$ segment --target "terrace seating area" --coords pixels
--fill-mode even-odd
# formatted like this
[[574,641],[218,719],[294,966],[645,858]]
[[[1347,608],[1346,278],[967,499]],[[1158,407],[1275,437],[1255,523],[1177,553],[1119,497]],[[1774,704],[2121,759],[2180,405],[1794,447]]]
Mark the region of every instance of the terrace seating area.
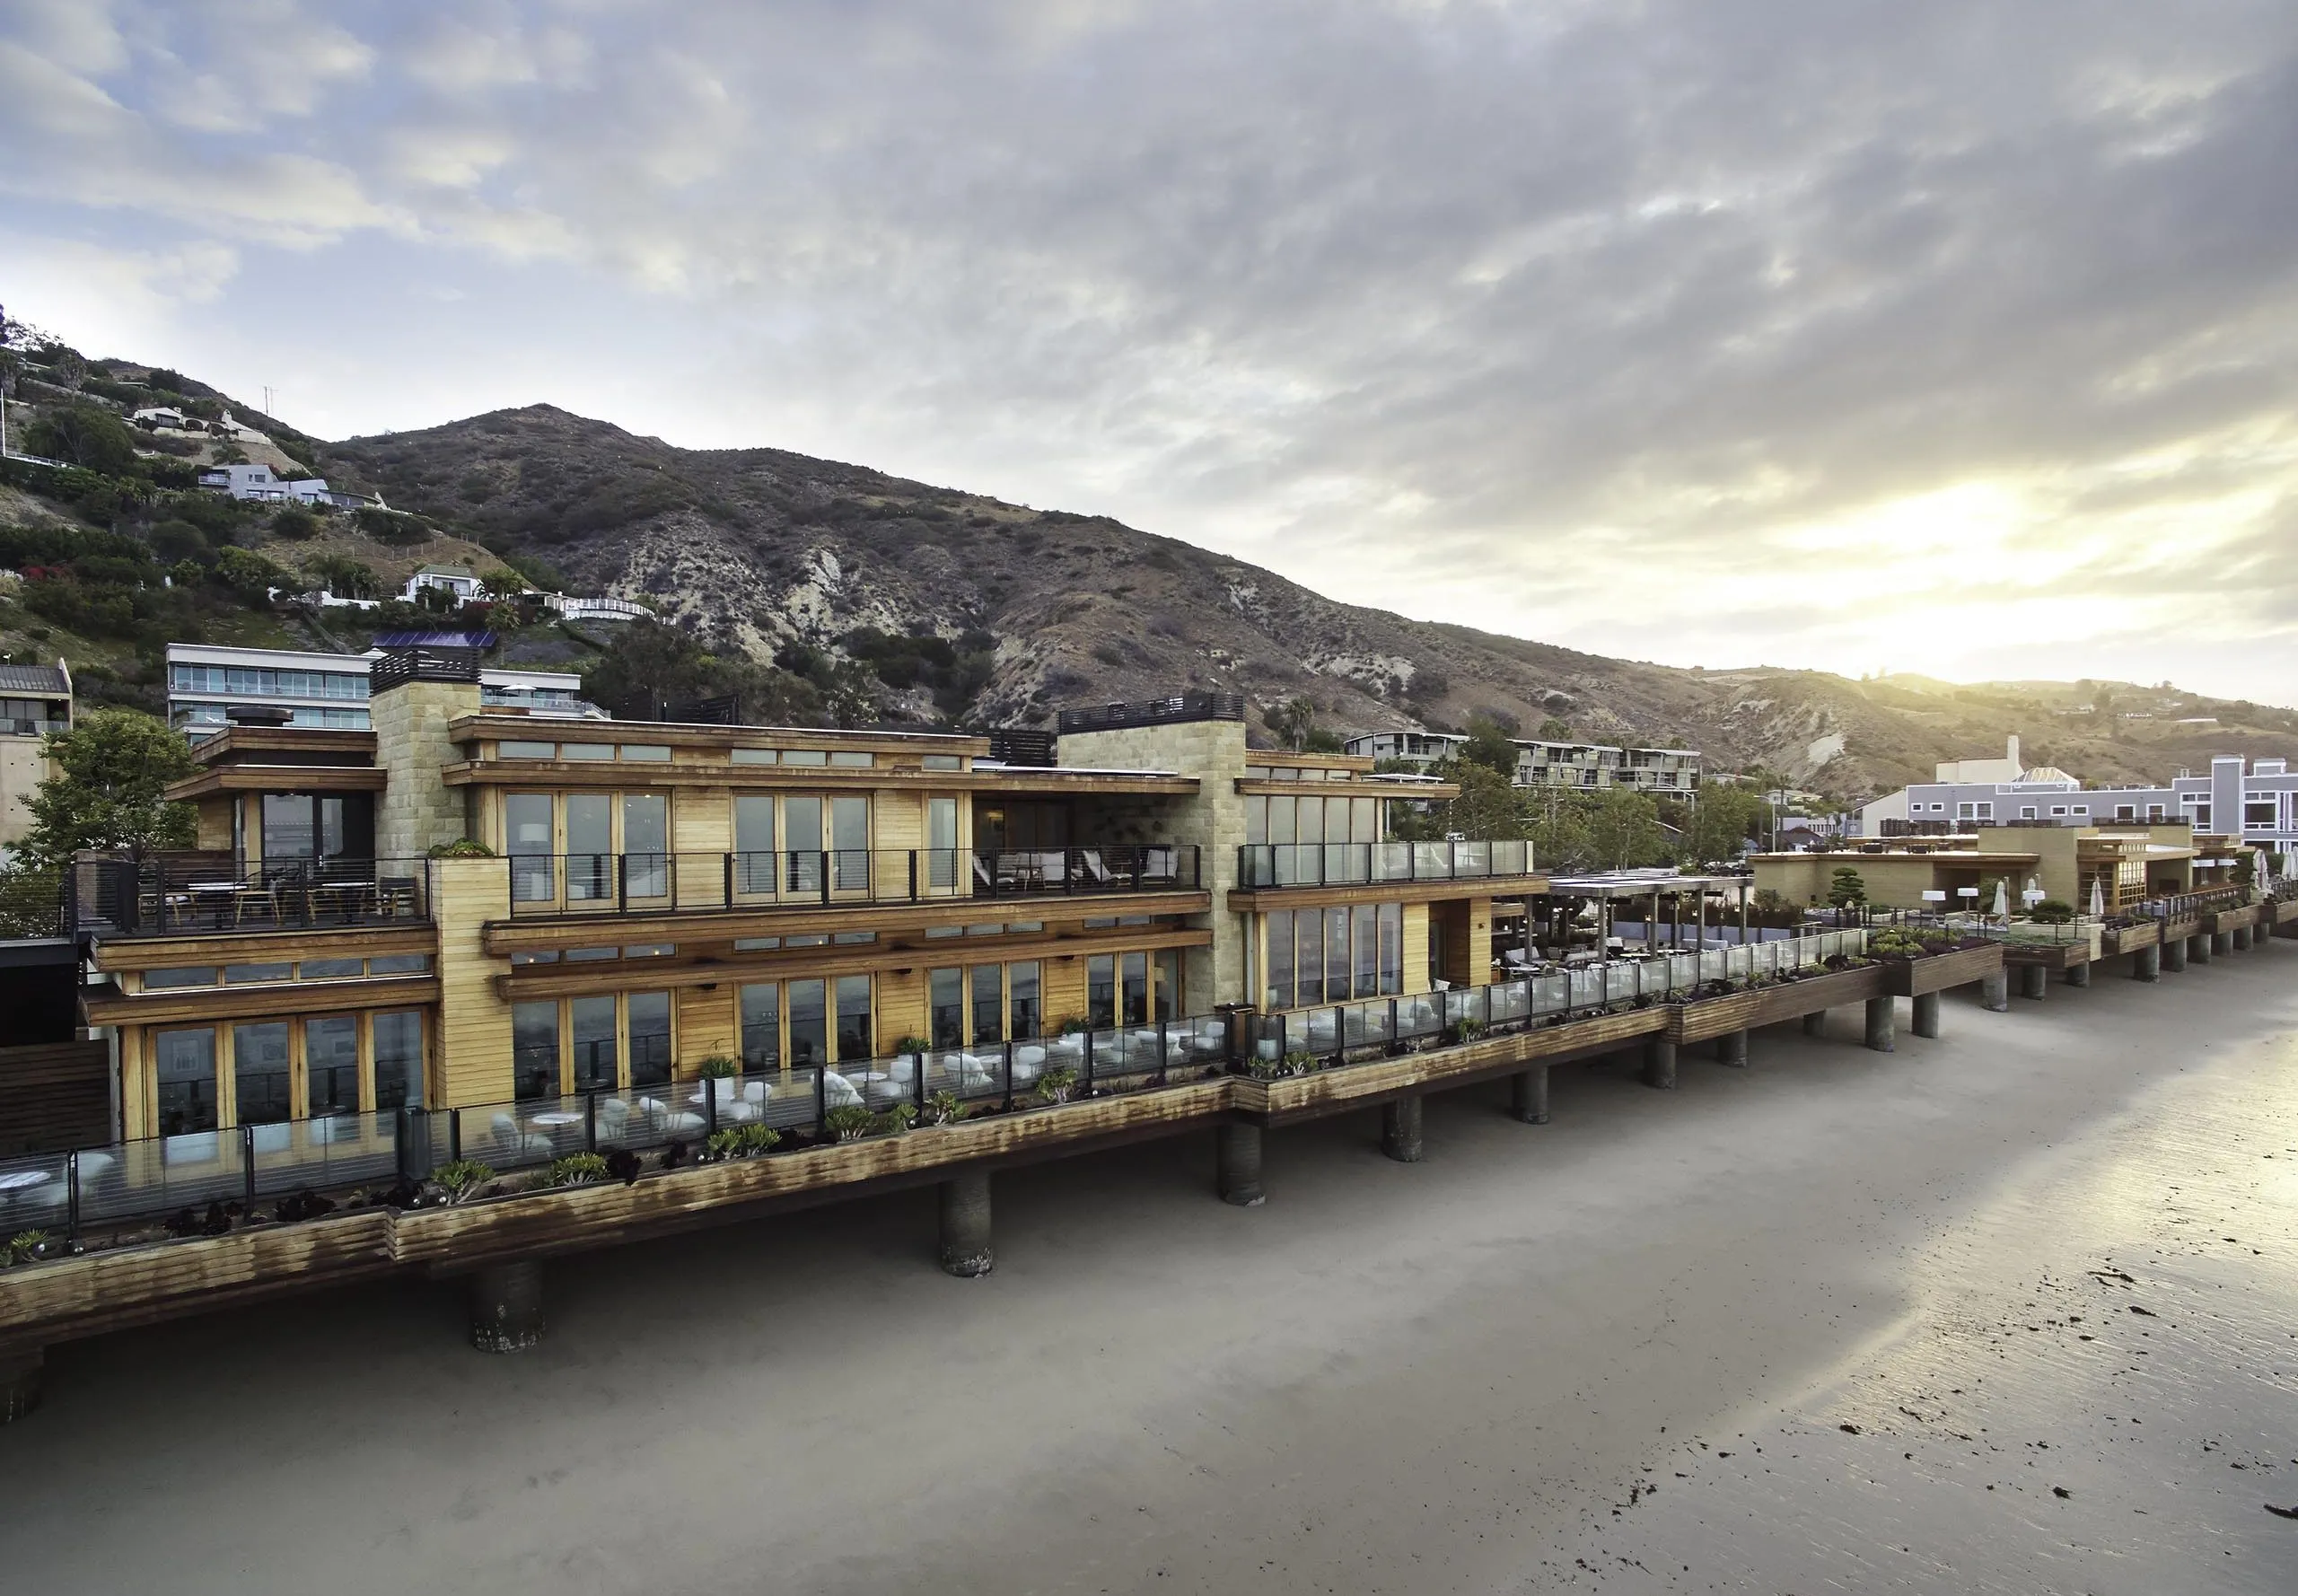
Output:
[[159,936],[424,923],[429,919],[426,861],[357,859],[300,860],[250,865],[235,864],[229,854],[164,854],[138,859],[83,859],[71,872],[68,909],[74,932],[100,936]]

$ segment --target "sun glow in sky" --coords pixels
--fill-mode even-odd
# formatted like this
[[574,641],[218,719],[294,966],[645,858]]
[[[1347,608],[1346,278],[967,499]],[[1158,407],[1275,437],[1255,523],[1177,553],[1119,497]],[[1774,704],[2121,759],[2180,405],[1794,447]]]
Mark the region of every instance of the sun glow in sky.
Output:
[[672,0],[12,0],[0,13],[0,304],[90,351],[169,363],[247,396],[275,386],[282,415],[322,436],[405,429],[543,399],[689,446],[777,445],[1033,504],[1095,512],[1263,562],[1337,597],[1643,659],[1976,676],[2165,680],[2229,696],[2298,702],[2298,12],[2283,0],[2218,4],[1837,0],[991,0],[971,6],[833,0],[738,6]]

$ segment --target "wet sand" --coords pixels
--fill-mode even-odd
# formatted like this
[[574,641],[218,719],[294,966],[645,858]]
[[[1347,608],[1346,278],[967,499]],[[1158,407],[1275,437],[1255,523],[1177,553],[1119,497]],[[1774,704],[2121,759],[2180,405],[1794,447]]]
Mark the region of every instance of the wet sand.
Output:
[[1866,1053],[1852,1010],[1820,1041],[1788,1027],[1759,1034],[1748,1072],[1685,1057],[1679,1092],[1649,1092],[1618,1062],[1556,1071],[1552,1125],[1516,1125],[1497,1086],[1431,1100],[1425,1164],[1387,1162],[1370,1113],[1270,1136],[1266,1208],[1235,1211],[1212,1198],[1209,1136],[1000,1177],[995,1275],[958,1283],[934,1270],[932,1194],[906,1194],[554,1265],[547,1344],[510,1359],[469,1353],[452,1288],[398,1283],[55,1348],[46,1408],[0,1435],[0,1502],[13,1586],[37,1592],[1057,1592],[1846,1591],[2286,1592],[2298,1583],[2298,1523],[2265,1512],[2298,1495],[2298,944],[2277,943],[2142,987],[2117,973],[1994,1016],[1951,998],[1945,1039]]

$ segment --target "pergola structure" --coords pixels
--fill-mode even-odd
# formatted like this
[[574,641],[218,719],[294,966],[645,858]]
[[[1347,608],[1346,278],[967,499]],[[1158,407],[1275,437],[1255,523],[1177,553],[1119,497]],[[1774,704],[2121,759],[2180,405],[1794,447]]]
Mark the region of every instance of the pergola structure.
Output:
[[[1706,910],[1711,898],[1738,898],[1741,941],[1746,941],[1752,879],[1747,875],[1686,873],[1668,869],[1640,869],[1574,876],[1551,876],[1547,892],[1523,901],[1528,944],[1536,901],[1543,911],[1536,916],[1549,929],[1545,942],[1557,942],[1556,928],[1578,914],[1592,901],[1598,907],[1597,949],[1609,949],[1618,903],[1648,901],[1648,915],[1645,921],[1646,947],[1659,949],[1660,907],[1663,899],[1674,904],[1671,947],[1704,947]],[[1681,935],[1686,899],[1692,901],[1693,936],[1687,945]]]

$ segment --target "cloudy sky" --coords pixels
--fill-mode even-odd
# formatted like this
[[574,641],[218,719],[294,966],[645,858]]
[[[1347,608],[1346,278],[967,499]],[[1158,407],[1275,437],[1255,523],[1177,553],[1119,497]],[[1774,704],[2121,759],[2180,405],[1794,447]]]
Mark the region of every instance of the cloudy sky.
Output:
[[2298,7],[2285,0],[0,0],[0,303],[90,351],[176,364],[327,436],[406,428],[542,399],[690,446],[775,444],[1043,505],[1090,511],[1256,559],[1339,597],[1645,659],[1978,676],[2114,676],[2298,703]]

